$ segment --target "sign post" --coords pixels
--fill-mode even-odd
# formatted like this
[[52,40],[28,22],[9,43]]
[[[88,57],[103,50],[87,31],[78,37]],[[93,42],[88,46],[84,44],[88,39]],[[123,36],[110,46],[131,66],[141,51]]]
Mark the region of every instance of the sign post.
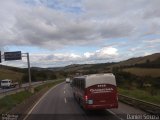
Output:
[[0,64],[2,62],[1,55],[1,50],[0,53]]
[[[4,59],[5,61],[18,60],[22,60],[22,54],[21,51],[16,51],[12,52],[4,52]],[[29,88],[30,92],[32,92],[33,94],[34,90],[31,86],[31,77],[30,64],[29,53],[22,53],[27,55],[28,56],[23,56],[23,57],[27,57],[28,68],[28,72],[29,84]],[[0,55],[1,57],[1,53],[0,51]],[[1,63],[1,59],[0,57],[0,61]]]
[[32,82],[31,78],[31,74],[30,65],[29,53],[22,53],[28,55],[26,56],[27,58],[28,69],[28,73],[29,85],[29,91],[32,93],[34,93],[34,89],[31,85],[31,80]]
[[30,68],[30,64],[29,53],[25,53],[27,54],[27,58],[28,68],[29,82],[29,85],[31,89],[31,75]]

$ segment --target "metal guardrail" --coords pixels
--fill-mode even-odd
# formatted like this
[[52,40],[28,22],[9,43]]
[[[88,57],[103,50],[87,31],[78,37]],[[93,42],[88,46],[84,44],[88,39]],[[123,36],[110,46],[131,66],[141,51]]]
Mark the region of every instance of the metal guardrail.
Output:
[[142,109],[142,110],[151,114],[159,114],[160,116],[160,105],[155,104],[141,100],[134,98],[130,97],[120,94],[119,95],[119,100],[123,102],[138,108]]

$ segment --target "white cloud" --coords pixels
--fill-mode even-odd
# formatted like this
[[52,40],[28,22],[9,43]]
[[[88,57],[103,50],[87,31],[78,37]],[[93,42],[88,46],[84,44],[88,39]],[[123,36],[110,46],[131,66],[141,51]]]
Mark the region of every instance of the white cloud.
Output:
[[96,54],[100,54],[98,55],[103,56],[104,55],[105,56],[110,55],[108,56],[112,55],[110,56],[114,55],[113,56],[118,54],[117,51],[117,49],[112,47],[107,47],[103,48],[99,50],[96,51]]
[[110,47],[104,47],[106,48],[102,48],[93,52],[87,52],[82,55],[71,53],[58,53],[45,55],[45,56],[41,54],[40,53],[38,58],[38,56],[33,57],[32,61],[34,62],[38,61],[39,63],[39,61],[44,62],[48,62],[48,64],[53,66],[54,65],[59,65],[61,63],[65,65],[67,65],[73,63],[96,63],[98,59],[99,60],[104,60],[109,62],[111,60],[109,59],[115,60],[118,55],[118,50],[116,48]]
[[[97,45],[97,43],[103,43],[105,39],[115,38],[119,38],[126,37],[131,38],[134,36],[139,36],[147,34],[160,34],[160,27],[154,27],[156,26],[160,26],[160,22],[159,7],[158,5],[159,1],[155,0],[154,1],[148,0],[135,0],[132,2],[125,0],[106,0],[108,1],[100,0],[83,0],[79,2],[75,0],[65,1],[59,1],[54,5],[54,1],[28,0],[21,1],[17,0],[7,0],[1,1],[0,8],[0,17],[1,21],[0,26],[0,37],[1,46],[10,45],[30,45],[37,46],[45,48],[53,49],[57,49],[62,48],[66,46],[73,45],[89,45],[87,44]],[[82,8],[82,13],[73,14],[72,12],[65,11],[65,8],[73,8],[75,7],[75,12],[77,7]],[[26,1],[30,2],[30,4],[26,4]],[[147,15],[147,19],[144,19],[146,15]],[[59,9],[55,7],[57,5]],[[31,4],[35,3],[35,5]]]
[[154,44],[155,43],[160,43],[160,39],[152,39],[148,40],[145,40],[142,42]]
[[[80,63],[95,63],[99,61],[99,60],[103,61],[104,60],[107,62],[115,61],[118,56],[118,50],[116,48],[110,47],[105,47],[98,50],[91,52],[87,52],[83,54],[67,53],[62,53],[44,54],[30,54],[30,58],[31,66],[47,67],[56,66],[63,66],[75,63],[79,64]],[[12,66],[21,67],[27,66],[26,59],[27,58],[23,58],[22,61],[9,61],[3,62],[3,64],[12,65]]]
[[[120,53],[125,53],[132,54],[134,50],[135,53],[139,55],[138,51],[141,47],[143,53],[145,52],[156,51],[154,46],[158,46],[157,43],[159,43],[159,38],[149,40],[144,42],[140,42],[140,39],[150,36],[160,35],[160,6],[159,8],[160,0],[135,0],[131,2],[128,0],[60,0],[2,0],[0,3],[0,20],[1,18],[0,27],[0,48],[2,49],[6,46],[30,46],[37,47],[45,49],[53,50],[52,53],[55,50],[60,50],[67,47],[78,46],[87,46],[88,50],[84,51],[84,54],[77,54],[68,52],[64,53],[37,55],[31,55],[31,59],[34,65],[38,65],[38,62],[42,62],[47,66],[47,62],[52,65],[52,63],[60,65],[60,61],[63,64],[69,64],[73,62],[77,62],[87,61],[94,62],[100,60],[104,60],[113,59],[120,55],[118,51],[124,51]],[[124,39],[128,39],[126,45],[107,47],[102,48],[96,51],[88,52],[90,47],[100,48],[102,46],[106,43],[111,44],[122,44]],[[149,51],[145,50],[148,44],[153,47],[150,47]],[[114,39],[121,39],[116,41],[110,42]],[[124,47],[128,47],[128,51],[125,51]],[[133,40],[137,44],[133,46]],[[79,52],[77,48],[77,52]],[[129,56],[131,57],[135,55]]]
[[87,58],[89,58],[95,54],[90,52],[89,52],[85,52],[87,53],[84,53],[84,56]]
[[98,50],[97,50],[94,52],[88,52],[84,53],[84,56],[89,59],[92,59],[90,58],[95,59],[102,59],[113,58],[117,56],[118,54],[118,50],[116,48],[110,47],[105,47],[103,48],[102,48]]

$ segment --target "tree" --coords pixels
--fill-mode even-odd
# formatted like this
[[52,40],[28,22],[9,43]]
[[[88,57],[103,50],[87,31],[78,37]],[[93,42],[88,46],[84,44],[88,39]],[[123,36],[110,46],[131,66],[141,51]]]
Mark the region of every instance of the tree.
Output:
[[57,79],[57,77],[53,72],[50,76],[50,79]]
[[39,80],[46,80],[47,79],[47,75],[46,72],[42,72],[44,71],[40,72],[36,72],[35,74],[35,77]]
[[148,58],[146,61],[147,64],[151,62],[150,61]]
[[[29,79],[28,74],[24,74],[22,77],[22,82],[25,83],[29,82]],[[31,74],[31,80],[35,82],[36,80],[37,82],[36,78],[34,74]]]

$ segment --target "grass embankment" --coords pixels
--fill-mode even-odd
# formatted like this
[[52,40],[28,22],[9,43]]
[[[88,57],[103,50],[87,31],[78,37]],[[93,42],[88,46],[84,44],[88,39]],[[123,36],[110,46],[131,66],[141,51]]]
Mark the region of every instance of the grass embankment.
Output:
[[146,76],[156,77],[160,77],[160,69],[159,68],[155,69],[157,68],[125,68],[127,69],[123,69],[123,71],[128,72],[135,75],[143,77]]
[[25,100],[26,99],[30,97],[31,95],[32,97],[32,93],[31,93],[27,91],[23,91],[15,94],[9,95],[8,95],[1,99],[0,100],[0,113],[5,113],[12,109],[14,107],[18,104],[19,104]]
[[2,80],[3,79],[7,79],[5,78],[13,80],[14,81],[21,80],[21,79],[24,74],[20,72],[16,72],[11,70],[3,69],[4,68],[0,69],[0,79]]
[[65,80],[57,80],[50,83],[47,83],[39,86],[35,88],[35,93],[33,94],[27,91],[22,91],[18,93],[10,95],[8,95],[4,97],[1,99],[0,100],[0,114],[2,113],[6,113],[16,106],[17,105],[21,103],[27,99],[28,98],[35,94],[43,89],[47,87],[48,89],[54,86],[55,85],[60,83],[64,81]]
[[57,80],[51,83],[47,83],[39,86],[34,89],[35,91],[36,92],[37,92],[43,89],[43,88],[47,88],[45,87],[49,88],[53,87],[55,85],[60,83],[64,81],[65,80]]
[[151,96],[149,92],[147,91],[135,89],[131,90],[126,89],[118,88],[118,92],[121,94],[131,97],[142,100],[148,102],[149,102],[160,105],[160,93],[156,95]]

